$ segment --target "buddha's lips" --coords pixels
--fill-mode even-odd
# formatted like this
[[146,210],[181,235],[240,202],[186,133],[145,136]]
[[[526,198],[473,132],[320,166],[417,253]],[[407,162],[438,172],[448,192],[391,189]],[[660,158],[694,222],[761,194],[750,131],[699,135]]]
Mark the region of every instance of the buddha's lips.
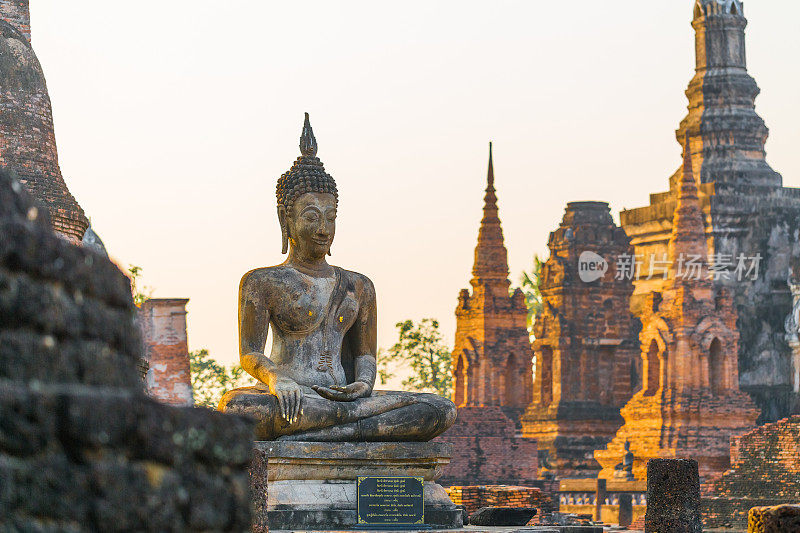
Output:
[[312,238],[311,240],[315,243],[323,246],[328,244],[330,240],[326,239],[320,239]]

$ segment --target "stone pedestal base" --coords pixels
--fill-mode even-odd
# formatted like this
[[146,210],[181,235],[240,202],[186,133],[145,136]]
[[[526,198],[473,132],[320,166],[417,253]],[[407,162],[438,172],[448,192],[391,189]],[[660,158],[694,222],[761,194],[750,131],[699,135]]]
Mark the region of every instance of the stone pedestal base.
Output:
[[438,443],[322,443],[269,441],[256,443],[251,471],[251,480],[254,502],[254,532],[273,530],[318,530],[351,528],[357,525],[357,477],[362,476],[418,476],[424,479],[425,523],[437,528],[458,528],[462,526],[462,512],[452,502],[442,487],[435,482],[450,459],[451,451],[449,445]]

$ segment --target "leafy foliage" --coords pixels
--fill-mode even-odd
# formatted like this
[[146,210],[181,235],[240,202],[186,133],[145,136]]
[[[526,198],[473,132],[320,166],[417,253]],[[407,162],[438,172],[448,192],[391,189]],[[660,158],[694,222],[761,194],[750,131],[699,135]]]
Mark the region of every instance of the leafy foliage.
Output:
[[247,374],[240,365],[234,365],[230,367],[226,367],[211,357],[207,348],[189,352],[191,381],[195,405],[216,408],[223,394],[230,389],[254,384],[255,380]]
[[539,287],[543,262],[536,253],[533,258],[533,268],[528,272],[523,271],[520,278],[520,288],[524,294],[526,306],[528,310],[527,319],[527,328],[532,340],[533,338],[533,326],[537,314],[541,312],[543,308],[543,299]]
[[147,300],[151,298],[154,291],[150,286],[141,285],[141,280],[143,268],[135,265],[129,265],[128,272],[131,283],[132,296],[135,306],[140,307]]
[[430,392],[449,397],[452,391],[451,350],[444,344],[437,319],[426,318],[415,324],[412,320],[397,323],[399,338],[398,342],[388,350],[379,354],[379,376],[382,384],[395,375],[392,369],[405,364],[411,368],[411,375],[401,383],[406,389],[419,392]]

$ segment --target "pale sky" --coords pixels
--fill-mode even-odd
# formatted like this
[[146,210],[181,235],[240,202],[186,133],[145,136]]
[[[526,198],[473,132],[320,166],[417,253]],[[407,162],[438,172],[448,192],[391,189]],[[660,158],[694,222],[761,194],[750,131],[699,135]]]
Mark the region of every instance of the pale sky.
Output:
[[[682,158],[673,132],[686,111],[684,91],[694,71],[691,0],[637,1],[349,1],[141,0],[133,3],[102,0],[31,0],[33,45],[43,65],[52,99],[61,167],[68,184],[117,263],[143,266],[145,284],[154,287],[156,297],[189,297],[189,348],[208,348],[213,356],[229,364],[237,359],[236,305],[239,279],[248,269],[281,263],[279,228],[275,212],[275,181],[296,159],[303,112],[310,112],[322,160],[340,190],[339,218],[331,263],[369,275],[378,289],[379,345],[388,348],[396,339],[394,323],[407,318],[438,317],[447,341],[452,346],[458,290],[468,286],[485,185],[488,141],[494,141],[496,185],[513,282],[537,253],[547,256],[547,236],[559,224],[566,201],[609,200],[616,219],[620,209],[647,205],[649,193],[663,191]],[[749,0],[745,2],[749,70],[763,90],[756,107],[770,129],[767,158],[789,186],[800,186],[800,31],[800,2],[789,0]]]

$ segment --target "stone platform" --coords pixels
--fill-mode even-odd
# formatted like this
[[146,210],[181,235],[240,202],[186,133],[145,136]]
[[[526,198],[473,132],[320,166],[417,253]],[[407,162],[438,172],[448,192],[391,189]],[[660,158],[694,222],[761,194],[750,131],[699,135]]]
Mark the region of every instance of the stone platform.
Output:
[[331,530],[351,528],[357,524],[357,477],[362,476],[408,476],[423,477],[424,483],[425,523],[436,529],[462,528],[462,511],[452,503],[442,486],[434,482],[441,476],[443,469],[450,461],[451,448],[448,444],[411,442],[395,443],[331,443],[262,441],[256,442],[251,470],[251,481],[254,503],[254,532],[282,530]]

